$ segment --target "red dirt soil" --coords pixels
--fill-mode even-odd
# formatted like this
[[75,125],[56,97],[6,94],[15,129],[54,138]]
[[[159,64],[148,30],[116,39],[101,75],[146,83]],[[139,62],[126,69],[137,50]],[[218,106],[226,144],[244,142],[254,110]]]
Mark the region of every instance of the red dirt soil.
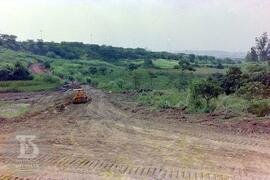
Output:
[[47,69],[45,67],[42,63],[36,63],[31,65],[30,66],[29,68],[30,70],[33,74],[42,74],[47,73]]

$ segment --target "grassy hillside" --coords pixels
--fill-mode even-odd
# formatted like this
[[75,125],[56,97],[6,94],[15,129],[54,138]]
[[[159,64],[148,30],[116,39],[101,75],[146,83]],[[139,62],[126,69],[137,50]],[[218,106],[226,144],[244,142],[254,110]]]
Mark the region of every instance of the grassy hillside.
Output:
[[[104,61],[99,59],[90,59],[86,58],[69,60],[70,59],[52,58],[36,55],[26,52],[22,52],[0,49],[0,69],[8,66],[12,66],[19,60],[26,68],[32,63],[42,63],[47,66],[50,74],[38,75],[33,75],[33,80],[23,81],[0,81],[0,92],[13,91],[34,91],[53,90],[67,82],[78,81],[84,84],[89,84],[106,91],[119,92],[132,92],[132,99],[139,104],[146,105],[154,109],[189,106],[193,107],[194,103],[198,103],[196,108],[189,108],[190,112],[221,110],[229,110],[240,112],[252,112],[258,113],[267,112],[267,108],[270,108],[270,101],[268,98],[264,100],[256,95],[262,92],[255,93],[255,95],[248,95],[254,91],[249,87],[258,87],[265,88],[266,95],[268,87],[262,84],[268,83],[263,78],[267,78],[267,72],[269,72],[269,67],[253,64],[254,65],[244,64],[240,66],[245,75],[241,77],[243,85],[239,90],[239,96],[237,90],[231,95],[222,94],[216,98],[211,99],[210,103],[206,108],[205,100],[201,98],[206,96],[197,95],[196,98],[202,99],[197,102],[191,102],[191,85],[195,82],[200,82],[211,77],[216,86],[221,86],[220,82],[224,83],[225,73],[228,74],[228,68],[220,69],[215,68],[202,64],[193,67],[194,71],[175,69],[178,64],[178,60],[153,59],[152,63],[145,65],[146,61],[142,59],[131,60],[129,59],[113,62]],[[256,84],[248,84],[250,81]],[[247,97],[242,95],[247,93]],[[251,78],[246,80],[242,78]],[[218,76],[214,75],[219,72]],[[249,74],[252,70],[253,74]],[[233,82],[235,78],[233,74]],[[133,68],[130,68],[131,63]]]

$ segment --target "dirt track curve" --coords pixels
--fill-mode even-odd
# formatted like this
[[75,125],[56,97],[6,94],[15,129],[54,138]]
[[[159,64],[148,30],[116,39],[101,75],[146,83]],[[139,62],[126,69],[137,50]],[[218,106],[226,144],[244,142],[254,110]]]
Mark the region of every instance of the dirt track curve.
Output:
[[[113,105],[104,93],[98,90],[89,88],[89,94],[94,98],[90,104],[70,105],[63,110],[51,106],[57,101],[61,101],[64,96],[61,92],[42,95],[35,94],[29,99],[33,101],[31,113],[23,118],[8,121],[0,122],[0,179],[17,179],[22,178],[27,179],[167,179],[208,180],[213,179],[217,180],[238,179],[270,179],[270,144],[267,136],[239,134],[225,132],[209,127],[177,122],[168,122],[160,117],[154,119],[146,118],[141,115],[124,111]],[[16,135],[33,135],[37,138],[33,141],[39,149],[39,155],[34,159],[18,159],[19,151],[19,143],[16,139]],[[16,100],[27,101],[21,94]]]

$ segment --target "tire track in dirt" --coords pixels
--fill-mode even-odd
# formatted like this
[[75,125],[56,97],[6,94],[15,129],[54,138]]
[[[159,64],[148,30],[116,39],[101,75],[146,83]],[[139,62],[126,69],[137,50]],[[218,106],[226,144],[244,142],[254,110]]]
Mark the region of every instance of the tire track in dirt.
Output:
[[[184,179],[188,180],[213,179],[217,180],[242,179],[256,178],[251,173],[247,176],[241,175],[236,175],[224,174],[216,172],[204,170],[199,170],[183,168],[167,167],[155,166],[157,167],[137,166],[131,166],[123,164],[120,164],[116,162],[112,162],[107,160],[94,160],[83,158],[73,158],[67,155],[60,155],[56,156],[46,155],[42,155],[36,160],[39,161],[41,166],[49,165],[53,164],[63,172],[79,172],[83,174],[91,174],[92,171],[99,173],[109,172],[117,174],[140,178],[149,178],[172,179]],[[17,162],[12,160],[18,155],[15,153],[2,153],[0,156],[2,162],[12,164]],[[9,175],[2,175],[2,177],[6,176],[9,177]],[[261,177],[267,177],[266,175]],[[43,178],[42,176],[38,178]]]
[[[165,130],[162,133],[158,128],[149,126],[150,128],[146,127],[143,120],[121,110],[109,103],[104,94],[97,90],[90,90],[90,94],[94,97],[92,103],[83,105],[70,105],[62,112],[54,112],[52,109],[45,114],[43,113],[34,117],[34,123],[43,123],[41,130],[52,134],[44,134],[44,141],[50,138],[54,138],[57,134],[63,139],[70,138],[76,151],[84,157],[76,157],[69,155],[62,155],[54,149],[58,156],[42,155],[38,158],[42,166],[48,167],[55,164],[63,173],[67,171],[81,172],[85,174],[101,173],[108,172],[115,174],[121,174],[127,176],[133,176],[139,179],[145,178],[149,179],[153,178],[160,179],[239,179],[270,179],[264,174],[269,166],[269,159],[265,158],[262,153],[269,155],[269,148],[268,143],[265,139],[246,137],[240,133],[236,135],[232,133],[215,132],[209,128],[192,125],[182,124],[184,125],[170,134],[171,129]],[[153,150],[156,144],[154,142],[160,143],[169,141],[170,147],[162,146],[164,144],[157,144],[166,149],[166,153],[174,152],[166,156],[174,155],[175,151],[178,136],[185,136],[190,139],[197,139],[197,141],[202,141],[203,145],[196,145],[200,148],[205,149],[205,152],[216,153],[216,150],[211,151],[207,145],[213,145],[220,142],[220,146],[225,147],[232,151],[232,155],[255,151],[259,155],[258,159],[254,159],[254,163],[251,167],[255,168],[255,172],[251,169],[244,170],[236,165],[232,167],[236,173],[230,173],[223,171],[219,171],[218,168],[207,166],[201,169],[193,169],[186,166],[165,167],[167,164],[162,161],[149,166],[140,165],[118,162],[116,157],[111,159],[98,157],[87,157],[87,153],[92,152],[94,156],[96,152],[109,153],[111,147],[120,146],[124,145],[121,140],[131,139],[137,145],[142,149],[136,149],[137,153],[148,153],[148,149]],[[184,149],[188,152],[178,151],[184,155],[197,156],[196,152],[191,149]],[[16,163],[16,156],[12,156],[9,160],[5,160],[5,163],[10,164]],[[84,145],[95,140],[101,142],[101,144],[94,144],[93,147]],[[214,154],[216,160],[222,161],[222,154]],[[121,154],[123,148],[115,151],[112,153]],[[145,139],[152,141],[154,143],[147,144]],[[147,156],[154,157],[150,154],[143,154],[145,159]],[[72,133],[67,136],[66,135],[70,129]],[[111,137],[114,133],[119,133],[115,137]],[[90,152],[88,147],[93,148]],[[259,169],[265,170],[260,173]],[[239,160],[244,160],[240,156]],[[120,136],[126,136],[125,139]],[[228,168],[226,166],[219,168]],[[92,138],[90,142],[88,138]],[[239,157],[235,157],[235,161]],[[159,154],[165,156],[164,154]]]

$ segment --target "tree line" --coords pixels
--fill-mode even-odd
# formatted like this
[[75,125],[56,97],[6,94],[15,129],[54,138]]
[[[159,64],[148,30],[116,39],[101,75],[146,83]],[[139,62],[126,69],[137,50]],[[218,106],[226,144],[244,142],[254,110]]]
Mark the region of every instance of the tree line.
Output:
[[186,60],[192,62],[196,62],[204,64],[217,64],[221,62],[224,63],[233,64],[236,62],[233,60],[228,58],[224,59],[218,59],[212,56],[197,56],[193,54],[174,53],[166,52],[155,52],[151,51],[141,48],[129,48],[115,47],[103,45],[90,44],[86,44],[79,42],[63,42],[59,43],[53,42],[46,42],[41,39],[34,40],[18,41],[17,36],[13,35],[4,34],[0,34],[0,46],[5,48],[17,51],[28,51],[34,54],[45,56],[52,58],[75,59],[80,59],[84,58],[89,59],[102,59],[107,61],[114,62],[120,59],[161,59]]

